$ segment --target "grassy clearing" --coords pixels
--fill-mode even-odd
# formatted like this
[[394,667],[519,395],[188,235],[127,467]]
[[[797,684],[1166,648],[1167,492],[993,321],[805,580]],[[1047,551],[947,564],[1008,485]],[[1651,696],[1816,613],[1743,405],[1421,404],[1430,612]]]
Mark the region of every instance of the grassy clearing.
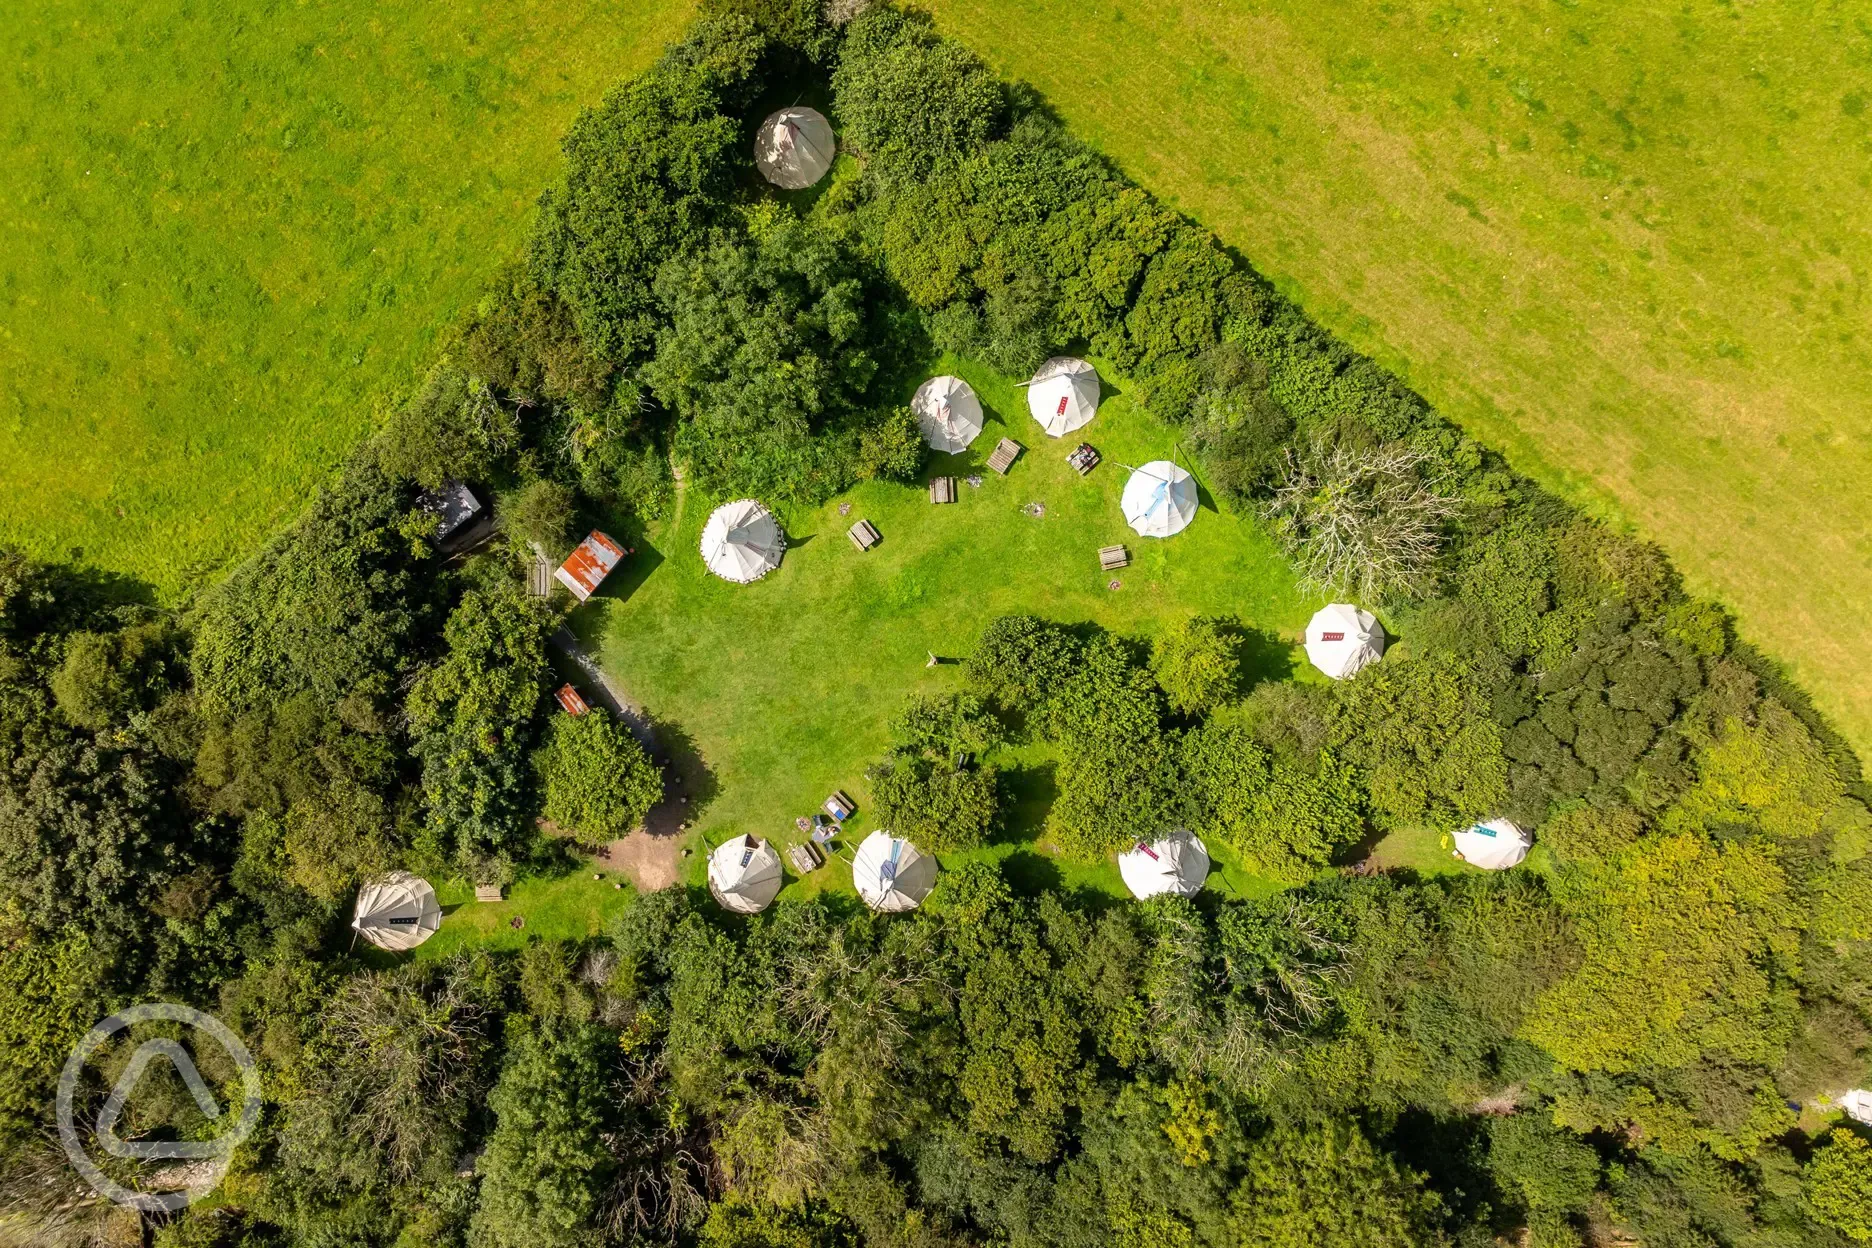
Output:
[[25,0],[9,8],[10,68],[0,83],[0,218],[0,542],[141,576],[170,598],[207,580],[301,509],[311,485],[368,431],[373,403],[388,386],[407,384],[430,352],[436,333],[516,249],[574,112],[656,55],[687,19],[690,5],[673,0],[623,6],[587,0],[542,11],[501,0],[305,6],[258,0],[161,0],[129,6],[86,0]]
[[[869,482],[823,508],[783,513],[791,545],[780,569],[752,586],[732,586],[706,573],[696,547],[711,501],[685,494],[675,512],[639,542],[639,555],[574,622],[599,647],[606,666],[645,706],[689,760],[685,780],[698,805],[692,842],[697,850],[747,832],[783,841],[799,839],[792,822],[841,787],[859,802],[856,837],[871,829],[863,772],[887,747],[887,722],[909,694],[958,687],[959,665],[985,623],[1001,614],[1026,611],[1148,636],[1167,620],[1193,613],[1235,615],[1257,632],[1248,662],[1260,679],[1293,674],[1296,638],[1314,605],[1300,595],[1277,548],[1250,520],[1205,507],[1189,530],[1168,541],[1143,540],[1128,530],[1117,507],[1125,467],[1172,454],[1174,434],[1109,385],[1098,417],[1080,436],[1100,449],[1105,461],[1083,480],[1064,461],[1077,439],[1047,440],[1025,411],[1024,392],[988,370],[947,358],[933,370],[958,372],[976,387],[991,415],[986,430],[966,454],[934,459],[931,475],[983,475],[979,489],[961,482],[957,505],[933,507],[925,487]],[[1019,802],[1003,839],[977,855],[1008,859],[1016,878],[1121,892],[1115,867],[1060,864],[1034,842],[1052,795],[1052,770],[1045,749],[1027,746],[1009,758]],[[985,470],[984,461],[1003,434],[1029,447],[1005,479]],[[836,864],[791,887],[796,895],[849,886],[848,871]],[[1133,553],[1131,566],[1109,576],[1099,570],[1096,548],[1122,540]],[[1266,889],[1217,847],[1225,868],[1215,884],[1244,892]],[[884,540],[862,555],[845,536],[858,519],[872,520]],[[688,863],[694,883],[703,877],[699,852]],[[951,661],[928,668],[929,653]],[[1037,501],[1044,516],[1022,510]]]
[[1244,253],[1324,322],[1402,372],[1421,391],[1530,473],[1601,513],[1620,513],[1668,547],[1695,587],[1733,605],[1749,635],[1784,660],[1864,751],[1872,742],[1872,350],[1866,324],[1872,248],[1872,36],[1861,7],[1825,2],[1789,6],[1474,4],[1429,0],[1328,6],[1285,0],[1230,5],[1012,0],[933,0],[938,21],[1006,73],[1037,85],[1076,131]]

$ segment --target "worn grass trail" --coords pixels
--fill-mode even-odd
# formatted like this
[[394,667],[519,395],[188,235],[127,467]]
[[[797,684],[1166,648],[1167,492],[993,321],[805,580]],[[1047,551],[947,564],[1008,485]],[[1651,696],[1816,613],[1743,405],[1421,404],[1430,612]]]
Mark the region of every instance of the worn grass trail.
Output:
[[582,0],[544,10],[507,0],[304,5],[260,0],[159,0],[127,6],[90,0],[22,0],[7,7],[9,62],[0,93],[0,542],[140,576],[172,599],[247,554],[303,506],[312,485],[369,430],[373,404],[388,388],[410,384],[439,331],[521,245],[533,202],[552,174],[560,138],[578,109],[654,57],[689,17],[684,0],[623,5]]
[[1530,473],[1603,513],[1620,513],[1669,549],[1694,585],[1735,607],[1746,633],[1784,661],[1863,750],[1872,749],[1872,305],[1872,25],[1859,5],[1595,5],[1416,1],[1322,5],[1295,0],[1206,5],[1164,0],[931,0],[940,25],[980,51],[1002,72],[1034,83],[1070,124],[1140,180],[1235,245],[1322,321],[1398,370],[1432,400]]

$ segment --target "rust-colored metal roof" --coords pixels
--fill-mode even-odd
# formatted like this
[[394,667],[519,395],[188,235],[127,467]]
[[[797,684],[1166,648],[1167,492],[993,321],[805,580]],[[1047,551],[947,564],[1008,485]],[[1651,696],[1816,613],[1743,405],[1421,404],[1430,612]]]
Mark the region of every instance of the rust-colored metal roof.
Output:
[[605,534],[594,530],[572,553],[555,574],[556,578],[568,588],[579,601],[583,602],[591,596],[623,557],[624,550]]
[[589,706],[579,693],[569,684],[565,684],[555,692],[555,696],[562,709],[569,715],[578,716],[588,713]]

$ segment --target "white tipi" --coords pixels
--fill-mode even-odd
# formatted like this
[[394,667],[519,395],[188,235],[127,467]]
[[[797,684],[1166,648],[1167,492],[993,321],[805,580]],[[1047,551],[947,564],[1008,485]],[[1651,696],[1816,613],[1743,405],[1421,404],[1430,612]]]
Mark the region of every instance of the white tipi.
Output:
[[400,870],[364,886],[359,891],[352,925],[357,934],[379,948],[391,951],[406,951],[420,945],[439,929],[442,913],[433,888],[425,880]]
[[779,566],[786,544],[775,516],[756,500],[742,499],[722,505],[713,511],[705,524],[700,543],[701,554],[710,571],[726,580],[737,583],[747,583],[758,579]]
[[786,190],[800,190],[811,186],[821,179],[833,164],[837,149],[831,125],[823,115],[810,107],[794,106],[772,113],[762,123],[756,137],[754,154],[757,167],[768,181]]
[[966,381],[954,376],[942,375],[926,381],[913,396],[911,406],[928,446],[939,452],[953,454],[965,450],[983,430],[982,410],[978,397]]
[[934,886],[938,870],[935,859],[924,855],[911,843],[884,829],[870,834],[860,845],[853,859],[854,885],[866,904],[876,912],[897,912],[911,910],[920,905]]
[[1027,384],[1030,412],[1050,437],[1061,437],[1088,424],[1095,417],[1100,397],[1100,383],[1094,367],[1084,360],[1070,357],[1055,357],[1046,361]]
[[1195,482],[1190,473],[1171,461],[1158,460],[1148,463],[1132,472],[1125,485],[1121,499],[1121,509],[1129,526],[1141,536],[1163,538],[1179,533],[1191,523],[1198,509],[1198,496]]
[[1119,855],[1118,863],[1121,876],[1126,886],[1136,898],[1142,899],[1165,894],[1192,896],[1201,890],[1208,871],[1210,860],[1203,842],[1186,829],[1177,829],[1166,833],[1150,844],[1140,841],[1130,850]]
[[1532,834],[1506,818],[1497,818],[1476,824],[1454,834],[1454,855],[1473,866],[1487,870],[1500,870],[1516,866],[1525,859],[1533,842]]
[[1320,609],[1311,619],[1306,631],[1305,649],[1309,660],[1316,668],[1332,679],[1346,679],[1382,657],[1386,642],[1385,633],[1373,614],[1350,604],[1335,603]]
[[715,849],[709,857],[707,871],[709,889],[717,902],[730,911],[743,914],[756,914],[771,904],[785,883],[780,856],[768,841],[751,836],[733,838]]

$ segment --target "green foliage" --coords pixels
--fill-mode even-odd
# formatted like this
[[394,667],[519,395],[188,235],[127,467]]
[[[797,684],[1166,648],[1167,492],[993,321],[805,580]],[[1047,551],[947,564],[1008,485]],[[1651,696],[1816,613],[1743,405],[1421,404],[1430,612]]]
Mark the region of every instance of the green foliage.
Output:
[[616,88],[600,106],[581,114],[564,140],[565,178],[542,197],[529,260],[535,278],[573,307],[581,338],[599,358],[629,365],[649,353],[660,319],[652,286],[658,268],[671,256],[696,245],[722,220],[729,189],[745,158],[739,122],[730,114],[751,91],[765,41],[744,17],[700,22],[683,42],[672,47],[650,71]]
[[570,1248],[590,1242],[596,1231],[604,1185],[616,1166],[603,1140],[609,1102],[603,1056],[607,1036],[593,1025],[522,1028],[511,1039],[500,1077],[486,1103],[497,1121],[476,1168],[482,1187],[468,1242],[476,1248]]
[[549,478],[534,478],[500,500],[497,512],[502,529],[512,541],[538,545],[552,559],[563,559],[574,544],[577,502],[574,492],[562,483]]
[[1412,659],[1392,659],[1367,669],[1342,686],[1342,716],[1332,740],[1344,759],[1362,770],[1369,790],[1373,818],[1382,828],[1417,823],[1448,825],[1494,814],[1507,795],[1507,768],[1500,731],[1487,716],[1487,706],[1468,666],[1451,655]]
[[519,431],[514,415],[495,400],[486,383],[445,362],[434,367],[416,393],[394,413],[378,441],[381,466],[392,478],[415,482],[426,489],[437,489],[449,480],[486,480],[500,456],[515,445]]
[[429,835],[462,866],[486,868],[520,852],[528,838],[528,762],[541,697],[550,676],[544,645],[553,621],[543,606],[510,587],[469,590],[448,618],[444,632],[447,649],[441,660],[421,675],[409,694],[406,711],[414,740],[412,751],[422,762]]
[[979,60],[957,43],[937,37],[927,21],[879,5],[850,24],[833,82],[835,105],[844,128],[845,142],[864,157],[872,176],[889,181],[915,181],[966,156],[988,140],[1001,125],[1005,107],[1002,86]]
[[657,398],[681,418],[674,443],[704,487],[720,493],[819,501],[850,482],[855,420],[877,370],[877,324],[867,316],[864,274],[832,239],[812,225],[789,219],[751,243],[720,239],[702,250],[670,260],[657,275],[656,291],[670,322],[657,336],[656,356],[642,374]]
[[1152,644],[1152,671],[1172,710],[1184,716],[1210,712],[1236,694],[1241,677],[1238,632],[1226,621],[1205,617],[1190,617],[1174,624]]
[[101,965],[90,942],[82,932],[69,931],[54,939],[19,938],[0,946],[0,1140],[5,1140],[43,1119],[68,1053],[100,1012]]
[[926,852],[946,853],[976,847],[986,841],[1000,824],[1002,798],[999,771],[991,764],[958,766],[953,760],[906,751],[896,752],[867,772],[879,823],[916,842]]
[[1419,1179],[1373,1147],[1356,1125],[1336,1119],[1317,1126],[1281,1123],[1253,1142],[1243,1163],[1245,1176],[1231,1197],[1229,1228],[1235,1243],[1263,1248],[1300,1248],[1325,1242],[1357,1243],[1375,1248],[1405,1248],[1424,1242],[1431,1229],[1435,1199],[1422,1191]]
[[1839,823],[1847,820],[1838,809],[1846,791],[1841,776],[1806,727],[1777,701],[1765,701],[1754,724],[1731,718],[1723,726],[1719,736],[1696,754],[1697,782],[1683,795],[1672,817],[1695,827],[1751,822],[1773,837],[1787,839],[1811,837],[1823,831],[1832,816]]
[[1567,1215],[1584,1211],[1598,1187],[1602,1162],[1597,1152],[1580,1137],[1543,1119],[1537,1111],[1493,1119],[1488,1128],[1488,1166],[1504,1193],[1534,1215]]
[[920,474],[928,450],[915,416],[907,406],[889,408],[860,432],[857,450],[857,473],[861,478],[913,482]]
[[712,1207],[699,1232],[698,1248],[858,1248],[860,1243],[847,1224],[823,1208],[794,1209],[752,1204],[732,1199]]
[[571,308],[553,293],[541,287],[524,265],[506,266],[495,280],[489,293],[470,311],[459,330],[457,352],[462,370],[505,396],[535,404],[563,403],[589,413],[602,406],[610,388],[611,367],[593,354],[578,331]]
[[1688,833],[1649,838],[1604,861],[1588,861],[1559,878],[1559,901],[1572,915],[1585,952],[1580,967],[1541,997],[1522,1033],[1568,1067],[1582,1071],[1684,1066],[1713,1049],[1741,1061],[1775,1065],[1797,1006],[1786,973],[1795,961],[1800,916],[1785,871],[1758,847],[1734,843],[1716,844]]
[[169,686],[171,674],[182,675],[177,655],[178,637],[169,622],[158,620],[128,627],[112,633],[76,632],[65,638],[65,657],[47,682],[61,716],[72,725],[100,733],[133,712],[148,709]]
[[1815,1219],[1856,1241],[1872,1240],[1872,1146],[1854,1132],[1836,1128],[1829,1133],[1826,1143],[1818,1149],[1802,1171],[1802,1194]]
[[1363,795],[1352,769],[1329,753],[1318,755],[1310,769],[1278,761],[1257,743],[1245,716],[1223,713],[1182,738],[1182,765],[1191,785],[1196,832],[1229,843],[1262,874],[1285,882],[1300,883],[1326,865],[1336,851],[1357,841],[1364,833]]
[[349,695],[387,697],[407,663],[424,620],[424,594],[398,527],[412,500],[366,449],[357,454],[337,482],[319,492],[304,516],[207,595],[195,620],[190,658],[196,690],[209,710],[235,714],[264,707],[302,692],[330,705]]
[[598,847],[638,826],[663,794],[663,774],[626,726],[613,720],[602,707],[579,716],[554,715],[543,747],[535,757],[544,797],[543,816],[571,833],[583,844]]

